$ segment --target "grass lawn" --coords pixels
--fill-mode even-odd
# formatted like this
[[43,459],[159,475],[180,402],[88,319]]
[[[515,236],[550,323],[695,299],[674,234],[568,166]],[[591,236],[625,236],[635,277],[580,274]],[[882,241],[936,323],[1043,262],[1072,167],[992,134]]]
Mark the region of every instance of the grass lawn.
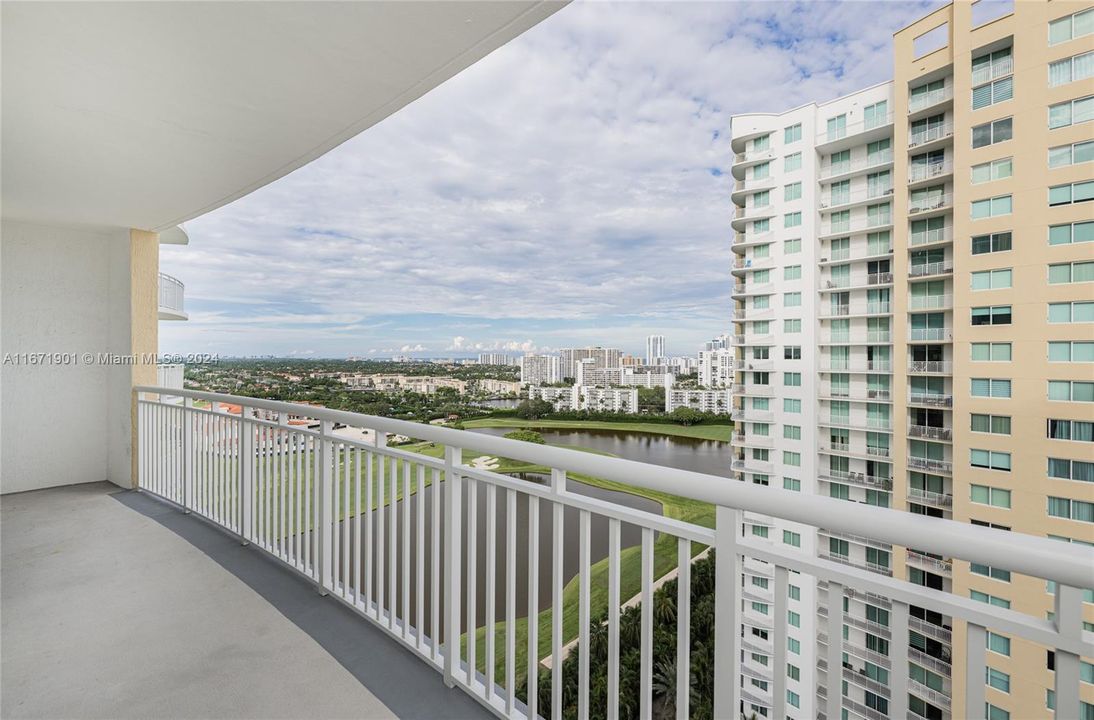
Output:
[[523,427],[548,429],[555,428],[562,429],[621,430],[729,442],[733,429],[733,424],[717,425],[697,425],[687,426],[665,423],[638,423],[622,422],[542,419],[538,420],[528,420],[517,418],[501,417],[468,420],[463,423],[465,428],[505,427],[519,428]]

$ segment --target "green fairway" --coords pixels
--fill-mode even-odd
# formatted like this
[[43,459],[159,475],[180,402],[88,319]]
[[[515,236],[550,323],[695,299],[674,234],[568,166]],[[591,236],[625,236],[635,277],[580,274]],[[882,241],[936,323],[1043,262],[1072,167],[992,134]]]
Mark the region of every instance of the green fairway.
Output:
[[687,426],[664,423],[643,423],[571,420],[554,420],[546,419],[534,420],[506,417],[467,420],[463,424],[465,428],[509,427],[516,428],[614,430],[675,436],[729,442],[734,426],[730,423],[723,425],[695,425]]

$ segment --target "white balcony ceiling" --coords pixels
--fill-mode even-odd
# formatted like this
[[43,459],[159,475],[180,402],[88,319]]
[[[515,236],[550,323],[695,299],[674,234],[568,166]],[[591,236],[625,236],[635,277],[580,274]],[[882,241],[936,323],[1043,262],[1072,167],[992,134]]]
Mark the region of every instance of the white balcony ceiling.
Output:
[[161,230],[204,214],[285,175],[378,122],[563,7],[564,3],[534,0],[518,2],[334,2],[2,3],[2,198],[4,217],[39,222]]

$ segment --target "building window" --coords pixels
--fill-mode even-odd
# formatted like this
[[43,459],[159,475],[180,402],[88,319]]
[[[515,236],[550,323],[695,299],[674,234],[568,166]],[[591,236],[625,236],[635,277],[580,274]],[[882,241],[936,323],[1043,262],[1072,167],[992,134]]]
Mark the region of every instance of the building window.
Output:
[[1094,382],[1066,381],[1049,380],[1048,385],[1048,399],[1055,401],[1088,402],[1094,402]]
[[1012,358],[1012,344],[1008,342],[981,342],[970,344],[971,352],[971,360],[979,362],[1010,362]]
[[990,631],[986,631],[986,646],[988,650],[994,653],[1010,657],[1011,647],[1010,638]]
[[1011,140],[1013,136],[1013,129],[1012,118],[1008,117],[972,127],[972,145],[973,149]]
[[1011,381],[1008,379],[984,378],[971,378],[971,396],[976,397],[1007,398],[1011,398]]
[[787,228],[797,227],[801,225],[802,219],[802,212],[792,212],[784,215],[784,227]]
[[917,59],[940,49],[945,48],[948,44],[948,23],[944,23],[929,30],[913,39],[913,55]]
[[783,374],[784,386],[800,387],[802,383],[802,376],[800,372],[784,372]]
[[801,239],[799,238],[786,240],[784,244],[784,254],[795,254],[801,252]]
[[1013,98],[1013,77],[1007,77],[1002,79],[987,83],[973,88],[972,93],[972,109],[975,110],[990,106]]
[[1002,17],[1013,13],[1014,4],[1014,0],[976,0],[972,3],[971,10],[971,26],[975,28]]
[[801,539],[800,534],[786,530],[783,530],[783,542],[794,547],[800,547],[801,543]]
[[1010,582],[1011,576],[1009,571],[985,565],[974,563],[970,563],[970,572],[996,580],[1003,582]]
[[802,127],[800,123],[784,128],[784,144],[789,144],[801,140],[802,136]]
[[1094,503],[1051,496],[1047,498],[1047,512],[1049,516],[1089,523],[1094,523]]
[[1048,117],[1049,129],[1056,129],[1094,120],[1094,95],[1067,101],[1050,106]]
[[1048,152],[1048,162],[1049,168],[1054,168],[1086,163],[1094,161],[1094,141],[1085,141],[1077,143],[1050,148]]
[[792,478],[788,477],[783,477],[783,487],[788,490],[800,492],[801,490],[801,484],[799,479]]
[[1063,284],[1089,282],[1094,281],[1094,261],[1053,264],[1048,265],[1048,284]]
[[1008,268],[995,270],[979,271],[971,273],[971,286],[973,291],[983,290],[1000,289],[1012,287],[1012,270]]
[[970,597],[974,600],[999,607],[1008,608],[1010,607],[1010,601],[1004,598],[996,596],[976,590],[970,590]]
[[796,452],[787,451],[783,451],[783,464],[792,467],[800,467],[801,463],[801,454]]
[[797,280],[801,279],[802,273],[801,265],[793,265],[784,267],[784,280]]
[[800,152],[788,155],[784,157],[784,172],[792,172],[800,169],[802,165],[802,156]]
[[1094,362],[1094,341],[1049,341],[1048,346],[1048,361],[1053,362]]
[[785,398],[783,400],[783,412],[799,414],[801,413],[801,399]]
[[[1094,463],[1090,462],[1058,458],[1048,458],[1047,473],[1049,478],[1094,483]],[[1090,423],[1083,423],[1088,426],[1085,430],[1086,434],[1086,441],[1090,443]],[[1061,422],[1049,420],[1050,424],[1054,422]]]
[[790,184],[784,186],[784,201],[791,201],[800,199],[802,196],[802,182],[797,182]]
[[1010,231],[976,236],[972,236],[972,254],[983,254],[1008,251],[1012,249],[1012,235]]
[[[1006,452],[1000,452],[978,449],[970,449],[970,462],[973,467],[1003,471],[1008,472],[1011,470],[1011,454]],[[1006,493],[1006,503],[1005,507],[1009,507],[1009,491],[1000,490],[999,492]],[[992,505],[998,505],[995,502],[991,502]]]
[[1009,509],[1011,500],[1010,490],[1008,490],[981,485],[972,484],[970,487],[970,501],[974,503]]
[[1094,77],[1094,51],[1089,52],[1063,59],[1049,64],[1048,72],[1049,86],[1053,87]]
[[1090,9],[1060,18],[1049,23],[1048,41],[1050,46],[1089,35],[1094,33],[1094,9]]
[[1013,173],[1013,158],[1006,158],[993,161],[972,166],[971,171],[971,180],[972,184],[979,184],[1011,177]]
[[1048,236],[1049,246],[1056,245],[1075,244],[1094,241],[1094,221],[1084,221],[1050,226]]
[[971,324],[974,326],[993,325],[1009,325],[1012,321],[1012,313],[1011,306],[1006,305],[1004,306],[993,306],[973,307],[971,310]]
[[784,346],[784,360],[801,360],[801,346]]
[[784,294],[784,307],[797,307],[801,306],[801,292],[789,292]]
[[1048,308],[1048,323],[1079,323],[1094,322],[1094,302],[1065,302],[1061,303],[1049,303]]
[[986,414],[977,414],[975,413],[971,415],[971,426],[970,428],[972,432],[1007,435],[1011,434],[1011,416],[998,416]]
[[[975,220],[990,217],[1002,216],[1011,214],[1012,210],[1012,195],[1004,195],[991,198],[973,201],[971,204],[971,218]],[[1094,189],[1094,182],[1091,182],[1092,189]]]
[[784,435],[784,439],[797,440],[801,440],[801,426],[795,425],[783,425]]
[[[1085,442],[1094,442],[1094,422],[1065,419],[1051,419],[1047,421],[1047,435],[1049,439]],[[1049,463],[1051,471],[1053,462],[1050,458]],[[1062,476],[1071,478],[1069,474]]]
[[770,142],[771,136],[770,133],[756,138],[751,143],[753,151],[762,151],[770,149]]
[[801,319],[784,319],[784,332],[793,334],[794,333],[801,333]]

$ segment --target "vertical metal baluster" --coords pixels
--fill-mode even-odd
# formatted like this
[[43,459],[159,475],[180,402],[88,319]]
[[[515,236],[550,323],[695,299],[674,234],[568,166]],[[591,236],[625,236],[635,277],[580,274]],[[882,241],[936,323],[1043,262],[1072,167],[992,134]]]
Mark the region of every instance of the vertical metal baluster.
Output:
[[538,497],[530,495],[528,499],[528,601],[527,616],[528,620],[527,643],[527,716],[534,719],[538,717],[538,675],[539,661],[538,625],[539,607],[538,600],[539,586],[538,582],[539,566],[539,539],[540,525]]
[[333,534],[332,519],[333,481],[332,460],[333,444],[330,438],[334,425],[329,421],[320,421],[320,436],[318,486],[318,508],[319,520],[318,525],[319,593],[326,596],[333,587],[332,538]]
[[381,462],[379,456],[370,451],[367,455],[365,491],[365,544],[363,548],[364,560],[364,573],[366,613],[372,615],[378,619],[378,615],[373,615],[373,555],[375,547],[375,538],[373,524],[374,487],[377,474],[374,469],[374,465]]
[[589,629],[590,621],[590,544],[591,520],[589,511],[581,510],[579,516],[579,626],[578,631],[579,643],[578,647],[579,677],[578,716],[580,720],[587,720],[589,713],[590,634]]
[[516,569],[516,546],[517,498],[515,489],[506,489],[506,616],[505,625],[506,629],[505,648],[506,692],[506,715],[512,716],[516,703],[516,681],[515,677],[516,659],[515,639],[516,627],[516,588],[517,584]]
[[361,494],[362,480],[362,455],[368,456],[359,447],[355,451],[355,481],[353,499],[355,551],[353,560],[354,582],[354,603],[357,608],[361,606],[362,583],[361,579],[362,563],[362,558],[367,546],[362,540],[361,531],[362,498]]
[[[385,589],[385,565],[386,543],[385,520],[386,490],[386,456],[378,454],[377,500],[376,523],[376,584],[377,620],[383,624],[386,606]],[[381,433],[377,430],[377,446],[382,448]]]
[[608,615],[607,720],[619,720],[620,647],[620,564],[621,542],[621,521],[612,517],[609,521]]
[[415,598],[416,620],[416,642],[419,653],[425,651],[425,556],[425,524],[426,468],[425,464],[419,464],[417,475],[417,493],[415,497],[416,509],[416,536],[415,579],[416,589]]
[[[466,633],[467,641],[466,654],[470,677],[469,684],[474,688],[478,665],[477,640],[477,588],[479,575],[477,565],[477,535],[478,519],[477,515],[478,481],[472,477],[467,477],[464,482],[467,488],[466,533],[467,556],[466,618]],[[484,677],[484,684],[489,682]]]
[[351,579],[350,566],[351,555],[350,548],[350,537],[351,515],[350,502],[351,480],[351,445],[342,445],[342,461],[343,467],[340,475],[343,481],[342,524],[343,528],[342,555],[342,568],[343,597],[350,598]]
[[399,470],[400,464],[398,458],[392,457],[389,464],[387,518],[389,531],[388,540],[388,595],[389,601],[388,626],[390,630],[394,632],[397,624],[399,584],[398,571],[398,529],[399,522],[397,500],[399,485]]
[[773,598],[773,630],[772,635],[773,657],[773,717],[783,718],[787,717],[787,653],[788,633],[787,628],[788,608],[788,569],[777,565],[774,569]]
[[562,720],[562,672],[563,622],[564,611],[563,600],[564,548],[564,507],[557,497],[565,493],[566,481],[565,471],[553,468],[551,478],[551,489],[556,498],[553,504],[552,543],[552,643],[551,686],[552,696],[551,711],[553,720]]
[[828,664],[827,681],[826,716],[831,717],[840,717],[842,708],[842,670],[843,636],[842,632],[843,618],[843,585],[829,580],[828,593],[828,617],[827,622],[828,646],[826,659]]
[[486,486],[486,556],[484,569],[486,610],[485,623],[485,635],[486,639],[484,668],[486,677],[484,692],[485,697],[489,702],[494,694],[494,684],[496,677],[496,639],[495,635],[496,609],[496,576],[497,572],[496,551],[496,486],[489,482]]
[[[690,684],[690,610],[691,544],[689,540],[678,537],[678,566],[677,577],[678,587],[677,610],[677,644],[676,715],[679,720],[686,720],[689,716]],[[777,714],[776,717],[786,717]]]
[[892,717],[903,718],[908,716],[908,673],[909,605],[893,599],[890,608],[890,625],[891,631],[890,654],[891,661],[890,686],[890,713]]
[[651,528],[642,527],[641,559],[641,635],[640,658],[640,717],[644,720],[652,719],[652,667],[653,645],[653,592],[654,550],[653,546],[654,534]]
[[[460,673],[460,585],[462,575],[460,525],[462,521],[461,478],[456,468],[462,464],[462,451],[458,448],[445,446],[445,483],[447,491],[445,513],[444,605],[445,613],[446,652],[444,670],[445,685],[453,687]],[[468,686],[472,684],[473,671],[469,671],[465,681]]]
[[442,501],[442,487],[439,470],[433,470],[430,494],[432,522],[430,531],[431,541],[431,599],[430,603],[431,657],[436,662],[440,656],[440,647],[443,639],[440,628],[440,610],[443,593],[441,586],[441,518],[440,509]]
[[402,576],[401,590],[402,602],[402,635],[404,642],[409,643],[410,639],[411,612],[410,607],[411,550],[410,546],[411,528],[411,514],[410,510],[411,494],[411,477],[412,469],[410,461],[404,461],[403,469],[402,516],[401,570]]
[[[740,619],[739,580],[741,560],[738,551],[738,537],[741,526],[741,513],[737,509],[718,506],[716,510],[715,614],[715,677],[724,681],[715,683],[713,716],[717,718],[738,717],[740,705],[740,680],[739,623]],[[829,716],[830,720],[838,720],[838,716]]]
[[[1055,652],[1055,712],[1057,718],[1083,717],[1080,705],[1080,656],[1056,647]],[[1082,637],[1083,629],[1083,607],[1082,590],[1057,583],[1056,587],[1053,622],[1058,633],[1065,637]]]

